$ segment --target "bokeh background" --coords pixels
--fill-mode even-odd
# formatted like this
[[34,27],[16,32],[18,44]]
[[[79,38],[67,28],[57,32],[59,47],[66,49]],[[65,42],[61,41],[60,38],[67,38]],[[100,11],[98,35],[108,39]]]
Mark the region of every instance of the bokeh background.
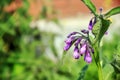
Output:
[[[81,73],[84,66],[88,63],[84,62],[84,61],[82,57],[78,60],[73,59],[72,55],[73,53],[73,49],[71,48],[67,53],[63,54],[64,41],[69,33],[75,31],[79,31],[84,28],[87,29],[87,28],[89,21],[93,16],[88,9],[82,2],[81,0],[1,0],[0,3],[0,80],[84,80],[79,77],[79,76],[83,74],[85,80],[98,80],[97,69],[95,65],[94,61],[90,64],[89,65],[88,70],[82,73]],[[104,36],[103,40],[101,44],[103,50],[104,60],[109,63],[113,60],[113,54],[118,53],[120,53],[120,47],[118,47],[120,44],[120,14],[119,14],[112,17],[111,16],[112,23],[108,31],[108,34]],[[102,7],[103,9],[103,13],[107,12],[109,10],[114,7],[119,6],[120,6],[120,0],[92,0],[92,1],[95,5],[97,8],[98,14],[99,12],[99,8]],[[112,72],[113,68],[111,68]],[[109,71],[109,69],[105,71]]]

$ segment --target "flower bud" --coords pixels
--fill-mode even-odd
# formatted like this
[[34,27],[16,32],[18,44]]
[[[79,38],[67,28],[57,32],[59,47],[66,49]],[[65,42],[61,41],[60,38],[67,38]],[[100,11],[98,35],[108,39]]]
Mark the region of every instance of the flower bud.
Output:
[[86,48],[87,46],[85,42],[81,47],[80,50],[80,54],[84,54],[86,52]]
[[85,54],[84,59],[87,63],[91,63],[92,62],[92,58],[90,54],[90,51],[88,49]]
[[73,56],[75,59],[79,59],[80,56],[78,47],[75,47]]

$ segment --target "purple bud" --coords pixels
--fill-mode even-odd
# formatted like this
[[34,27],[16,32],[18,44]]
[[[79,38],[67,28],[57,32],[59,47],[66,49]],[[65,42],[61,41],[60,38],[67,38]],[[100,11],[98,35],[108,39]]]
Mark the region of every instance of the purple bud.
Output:
[[90,33],[89,32],[89,31],[84,29],[80,31],[83,33],[86,34]]
[[90,51],[88,49],[85,54],[84,60],[88,63],[91,63],[92,62],[92,58],[90,54]]
[[84,54],[86,51],[87,44],[85,43],[81,46],[80,50],[80,54]]
[[74,49],[74,53],[73,56],[75,59],[79,59],[80,56],[78,47],[77,45]]
[[89,47],[92,53],[94,53],[94,50],[91,46]]
[[65,40],[65,43],[69,44],[76,38],[73,36],[68,38]]
[[73,35],[77,34],[79,32],[74,32],[70,33],[67,37],[68,38],[72,36]]
[[91,51],[94,55],[94,49],[92,47]]
[[89,23],[88,29],[91,30],[92,30],[93,26],[92,18]]
[[[91,30],[93,29],[93,27],[97,20],[95,16],[94,18],[92,18],[89,23],[88,29]],[[94,22],[93,20],[94,19]]]
[[109,33],[106,31],[105,34],[106,35]]
[[72,43],[66,43],[64,47],[65,52],[66,51],[71,47]]
[[102,7],[100,8],[99,9],[100,13],[102,13],[103,9]]
[[81,37],[77,39],[75,43],[76,46],[79,44],[82,39],[82,37]]

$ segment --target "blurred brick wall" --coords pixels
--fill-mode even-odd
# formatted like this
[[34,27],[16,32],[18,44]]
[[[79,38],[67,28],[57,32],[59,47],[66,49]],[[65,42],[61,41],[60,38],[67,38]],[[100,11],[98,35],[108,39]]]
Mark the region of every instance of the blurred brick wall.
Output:
[[120,0],[114,0],[112,3],[113,6],[120,6]]
[[[48,0],[50,1],[46,0],[29,0],[31,5],[30,8],[29,12],[30,12],[31,15],[35,16],[39,16],[41,11],[42,11],[42,6],[45,5],[49,8],[51,8],[56,11],[57,11],[58,16],[63,17],[75,16],[76,15],[80,13],[82,13],[86,14],[90,13],[90,12],[87,7],[83,4],[81,0],[50,0],[52,1]],[[120,5],[120,1],[118,0],[92,0],[92,1],[95,5],[97,7],[97,11],[101,6],[102,8],[103,6],[104,10],[109,9],[114,6]],[[48,13],[49,15],[49,12]]]

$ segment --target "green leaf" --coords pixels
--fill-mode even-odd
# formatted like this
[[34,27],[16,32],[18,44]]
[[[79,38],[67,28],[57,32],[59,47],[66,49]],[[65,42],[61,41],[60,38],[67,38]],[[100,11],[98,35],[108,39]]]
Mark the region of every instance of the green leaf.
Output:
[[80,75],[78,79],[76,80],[84,80],[85,72],[87,71],[88,67],[88,65],[85,65],[82,69],[80,73],[79,72]]
[[111,21],[109,20],[103,19],[102,17],[101,22],[102,20],[102,24],[99,35],[99,40],[101,40],[101,39],[105,33],[108,29],[111,23]]
[[92,32],[96,38],[99,34],[100,28],[101,28],[102,24],[102,23],[100,19],[98,20],[97,20],[93,27]]
[[112,77],[112,75],[114,71],[113,67],[109,64],[106,64],[104,68],[103,67],[103,72],[104,80],[113,80]]
[[61,63],[60,61],[60,64],[63,64],[64,60],[65,57],[67,52],[65,51],[63,51]]
[[111,64],[113,67],[116,73],[120,73],[120,54],[115,54],[114,57],[114,59],[111,63]]
[[116,7],[107,12],[104,16],[107,18],[113,15],[119,14],[120,12],[120,6],[118,7]]
[[100,41],[105,33],[108,29],[111,23],[110,20],[105,19],[104,20],[101,16],[97,21],[95,25],[93,27],[92,33],[93,33],[96,39],[95,38],[94,45],[96,42],[100,42]]
[[24,68],[23,65],[19,64],[15,64],[14,67],[13,71],[13,75],[17,75],[15,76],[22,74],[24,72]]
[[90,10],[95,16],[97,16],[96,12],[96,8],[94,4],[89,0],[82,0],[82,1]]

